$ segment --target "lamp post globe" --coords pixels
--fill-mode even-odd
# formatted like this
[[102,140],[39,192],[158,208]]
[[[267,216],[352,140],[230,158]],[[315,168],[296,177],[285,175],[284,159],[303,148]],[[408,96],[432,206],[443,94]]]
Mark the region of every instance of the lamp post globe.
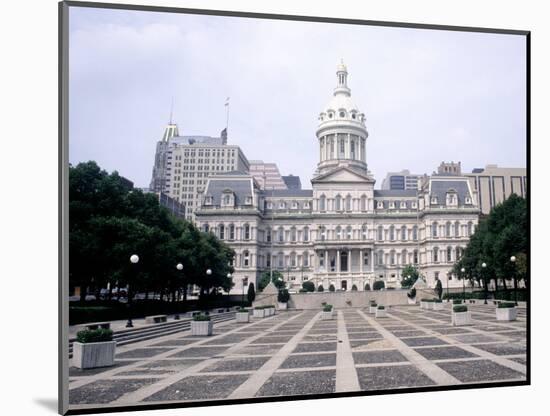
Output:
[[[176,268],[178,271],[182,271],[183,269],[183,265],[180,263],[179,262],[176,266]],[[175,320],[179,320],[180,318],[179,312],[176,312],[175,316],[174,317]],[[178,294],[177,299],[179,302],[180,298],[180,292],[178,288],[177,294]]]
[[206,274],[210,276],[212,274],[212,270],[211,269],[207,269],[206,272]]
[[463,302],[466,303],[465,300],[466,300],[465,295],[465,279],[464,272],[465,274],[465,269],[464,267],[460,269],[462,276],[463,290]]
[[482,275],[483,275],[484,291],[484,304],[487,304],[488,284],[486,278],[484,269],[485,269],[487,265],[484,261],[481,266],[483,270]]
[[139,256],[135,254],[133,254],[132,256],[131,254],[130,261],[131,263],[135,264],[139,262]]
[[510,259],[510,260],[513,264],[516,260],[516,257],[515,256],[511,256]]
[[513,281],[514,283],[514,300],[515,306],[518,306],[517,299],[517,282],[515,272],[515,267],[516,258],[515,256],[511,256],[510,259],[511,264],[512,262],[512,266],[514,269]]
[[[128,318],[126,326],[128,328],[132,328],[133,324],[131,316],[131,301],[132,297],[130,291],[130,286],[128,283],[127,288],[127,298]],[[139,261],[139,256],[136,254],[134,254],[130,256],[130,262],[133,264],[137,264]]]
[[179,262],[176,266],[177,270],[181,271],[182,269],[183,271],[183,265],[180,263]]

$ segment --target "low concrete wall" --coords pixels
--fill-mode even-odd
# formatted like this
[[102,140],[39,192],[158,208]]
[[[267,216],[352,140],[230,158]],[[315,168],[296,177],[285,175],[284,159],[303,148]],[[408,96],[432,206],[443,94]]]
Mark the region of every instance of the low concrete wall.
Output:
[[336,308],[361,308],[369,306],[369,300],[374,300],[377,304],[387,306],[408,304],[407,295],[408,290],[397,289],[395,290],[369,291],[324,292],[316,292],[292,294],[288,304],[289,308],[300,309],[320,309],[323,302],[331,304]]

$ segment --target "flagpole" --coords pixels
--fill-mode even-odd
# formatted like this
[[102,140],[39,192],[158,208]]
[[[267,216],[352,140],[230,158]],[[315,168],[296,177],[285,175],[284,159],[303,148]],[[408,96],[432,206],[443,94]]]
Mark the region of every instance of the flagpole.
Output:
[[226,107],[226,130],[228,130],[229,116],[229,101],[230,97],[227,97],[225,105]]

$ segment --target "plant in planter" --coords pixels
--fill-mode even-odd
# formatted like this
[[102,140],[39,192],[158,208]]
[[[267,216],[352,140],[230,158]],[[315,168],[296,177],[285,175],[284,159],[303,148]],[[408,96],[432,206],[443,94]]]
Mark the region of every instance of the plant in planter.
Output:
[[408,304],[416,304],[416,288],[412,288],[407,294]]
[[462,300],[460,299],[453,299],[452,303],[454,304],[452,305],[458,305],[462,304]]
[[278,309],[281,310],[286,310],[288,306],[288,302],[290,298],[290,295],[287,289],[283,289],[279,291],[277,299],[278,301]]
[[443,304],[441,299],[434,299],[432,303],[432,309],[435,310],[443,310]]
[[329,320],[333,319],[333,306],[330,304],[325,304],[323,307],[321,315],[321,320]]
[[513,321],[517,319],[517,309],[515,306],[514,302],[501,302],[497,305],[496,312],[496,317],[497,321]]
[[201,313],[194,316],[191,322],[191,336],[208,336],[212,335],[213,329],[213,323],[208,313]]
[[73,355],[72,362],[75,367],[84,369],[113,366],[115,353],[116,343],[113,339],[113,330],[98,328],[93,330],[87,329],[77,332],[77,341],[73,343]]
[[243,308],[239,308],[236,312],[236,322],[239,323],[248,323],[250,320],[250,311],[247,309]]
[[378,305],[375,312],[375,317],[377,318],[386,317],[386,311],[385,306],[381,305]]
[[377,307],[378,306],[376,302],[372,301],[370,303],[369,309],[369,313],[376,313]]
[[259,307],[255,307],[253,311],[253,317],[256,318],[263,318],[268,315],[266,315],[266,310],[264,306],[257,306]]
[[467,305],[462,304],[460,305],[454,305],[452,312],[452,325],[454,326],[469,325],[471,322],[470,313]]
[[274,305],[268,305],[267,307],[269,315],[270,316],[275,314],[275,311],[276,309]]

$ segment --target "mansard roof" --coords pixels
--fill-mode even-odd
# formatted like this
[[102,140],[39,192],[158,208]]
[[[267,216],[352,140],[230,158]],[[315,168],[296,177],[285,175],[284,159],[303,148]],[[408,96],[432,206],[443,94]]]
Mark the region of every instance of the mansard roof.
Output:
[[280,189],[278,190],[266,190],[261,193],[266,197],[301,197],[299,198],[309,197],[309,198],[313,197],[313,190],[293,189]]
[[445,203],[447,192],[452,191],[456,192],[458,199],[459,205],[465,205],[465,198],[468,197],[472,200],[472,195],[470,194],[470,190],[468,181],[465,177],[464,179],[446,180],[434,179],[430,180],[430,197],[436,196],[439,204]]
[[205,194],[205,195],[212,197],[212,205],[221,205],[221,198],[224,191],[230,190],[235,195],[235,205],[241,205],[245,204],[245,199],[247,196],[251,196],[251,184],[252,178],[248,178],[247,180],[237,179],[222,179],[210,178]]
[[374,196],[375,198],[380,197],[416,197],[418,191],[414,190],[407,189],[405,190],[374,190]]

